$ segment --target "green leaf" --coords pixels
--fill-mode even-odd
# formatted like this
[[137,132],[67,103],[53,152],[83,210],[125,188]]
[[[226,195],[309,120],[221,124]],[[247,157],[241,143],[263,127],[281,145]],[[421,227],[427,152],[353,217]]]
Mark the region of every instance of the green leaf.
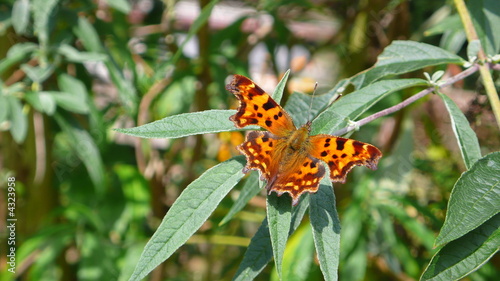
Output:
[[431,280],[435,281],[460,280],[467,275],[476,270],[485,263],[499,250],[500,240],[500,215],[497,214],[472,231],[458,239],[447,244],[435,254],[422,276],[420,280]]
[[355,120],[363,113],[384,97],[394,92],[410,87],[427,85],[427,81],[420,79],[396,79],[392,80],[385,80],[373,83],[359,90],[353,92],[339,99],[323,112],[313,121],[311,133],[313,135],[321,133],[328,134],[333,134],[335,131],[348,125],[348,120]]
[[462,31],[463,33],[463,28],[459,14],[455,14],[448,16],[443,19],[436,24],[433,25],[428,29],[424,32],[425,37],[426,36],[432,36],[442,34],[451,31]]
[[470,42],[469,43],[467,47],[467,56],[469,61],[473,61],[476,59],[477,59],[479,51],[481,50],[481,45],[480,40],[474,40]]
[[190,184],[177,199],[148,243],[145,248],[130,280],[141,280],[157,266],[163,262],[175,252],[179,247],[185,243],[208,218],[228,192],[233,188],[244,175],[241,171],[245,165],[244,156],[239,156],[214,166],[208,170]]
[[54,113],[56,108],[56,104],[55,100],[51,94],[46,92],[34,92],[30,91],[25,93],[25,100],[29,103],[37,110],[41,112],[43,112],[49,115],[55,114]]
[[34,67],[27,64],[22,64],[21,66],[21,70],[34,82],[38,83],[42,83],[51,76],[55,68],[55,65],[50,65],[46,67],[42,67],[36,66]]
[[463,174],[456,183],[451,193],[445,221],[443,226],[435,242],[436,246],[442,245],[460,237],[474,229],[495,215],[500,211],[500,152],[494,152],[480,159],[467,171]]
[[[273,256],[271,239],[268,228],[268,222],[266,217],[261,225],[252,239],[236,274],[232,280],[254,280],[258,274],[262,271]],[[295,231],[299,225],[309,205],[307,200],[302,199],[299,203],[297,207],[293,208],[292,215],[291,232]]]
[[254,236],[253,236],[242,261],[236,274],[232,280],[238,281],[249,280],[254,280],[256,276],[260,273],[271,259],[273,255],[272,250],[272,246],[269,231],[267,218],[264,220]]
[[14,2],[12,9],[12,18],[16,20],[12,20],[12,25],[17,34],[22,35],[26,35],[27,29],[29,24],[30,8],[30,4],[29,0],[18,0]]
[[430,45],[422,43],[410,41],[402,41],[396,40],[386,47],[381,55],[379,55],[377,63],[373,67],[354,76],[351,81],[356,88],[359,89],[380,79],[387,76],[402,74],[429,66],[447,64],[451,63],[458,64],[463,64],[465,61],[461,58],[443,49]]
[[58,51],[61,55],[65,56],[68,61],[76,62],[81,63],[91,61],[103,61],[107,59],[107,56],[103,54],[99,53],[91,52],[82,52],[71,46],[66,44],[62,44],[58,49]]
[[56,103],[56,104],[69,111],[77,113],[84,114],[88,112],[88,107],[85,101],[80,99],[79,97],[66,92],[50,91],[42,91],[38,93],[41,95],[49,95]]
[[[229,120],[230,116],[236,113],[236,110],[208,110],[205,111],[181,114],[169,117],[140,126],[128,129],[115,129],[116,131],[130,135],[145,138],[177,138],[191,135],[229,131],[234,131],[235,129],[234,123]],[[252,126],[251,129],[258,129],[258,127]]]
[[500,52],[500,35],[497,31],[498,26],[500,26],[500,7],[497,0],[483,0],[479,1],[467,1],[466,4],[467,5],[472,17],[473,23],[482,46],[487,55],[494,55]]
[[340,223],[335,204],[335,197],[330,180],[326,176],[321,182],[318,192],[310,195],[310,222],[312,227],[315,246],[320,264],[321,271],[325,280],[338,280],[338,270],[340,251]]
[[25,58],[38,48],[36,44],[28,42],[29,43],[18,43],[12,46],[7,53],[6,57],[4,59],[0,60],[0,74],[2,73],[10,67],[15,64],[19,62]]
[[283,280],[292,281],[303,281],[307,280],[308,274],[313,263],[314,251],[314,241],[310,224],[305,224],[304,227],[300,227],[290,238],[287,245],[283,259]]
[[105,0],[109,5],[110,6],[121,12],[125,14],[129,14],[131,10],[131,8],[130,3],[126,0]]
[[78,17],[78,24],[74,27],[73,31],[78,37],[81,41],[84,47],[88,50],[98,53],[103,53],[103,47],[101,41],[97,32],[89,21],[84,17]]
[[261,190],[259,183],[259,174],[255,171],[253,171],[246,180],[244,185],[241,190],[241,192],[239,196],[228,212],[218,225],[222,225],[226,223],[234,217],[234,215],[243,209],[250,199],[257,195]]
[[278,84],[275,89],[272,95],[272,98],[279,104],[282,98],[284,90],[286,86],[286,82],[287,82],[290,71],[291,70],[287,70]]
[[34,22],[33,24],[34,32],[37,36],[40,43],[41,49],[46,49],[49,42],[49,38],[51,27],[50,21],[54,19],[53,15],[55,14],[57,5],[60,0],[33,0],[32,3],[33,18]]
[[467,41],[465,32],[464,32],[462,28],[461,30],[457,31],[452,30],[445,33],[442,37],[440,41],[440,46],[444,49],[450,52],[455,53],[459,53],[462,48]]
[[53,117],[70,140],[71,145],[79,159],[83,162],[92,181],[96,188],[96,191],[101,195],[104,190],[104,167],[99,150],[94,140],[89,133],[77,125],[70,117],[61,115],[56,112]]
[[480,148],[477,137],[475,133],[471,128],[468,121],[464,115],[455,103],[447,96],[443,94],[438,92],[438,94],[441,98],[445,104],[448,111],[450,115],[451,120],[451,124],[456,138],[466,167],[470,169],[477,160],[481,158],[481,153]]
[[294,121],[294,124],[299,126],[309,121],[320,112],[333,103],[344,90],[350,80],[345,79],[340,81],[330,90],[326,93],[321,95],[317,95],[313,96],[295,92],[290,96],[284,108],[292,117]]
[[267,196],[267,216],[271,241],[275,263],[277,272],[280,279],[282,275],[282,261],[284,252],[290,229],[291,217],[291,197],[287,195],[278,197],[278,195],[273,192]]
[[20,101],[16,98],[12,96],[6,96],[9,108],[10,118],[11,124],[10,131],[14,140],[18,143],[23,143],[27,135],[28,123],[27,117],[25,113],[23,113],[23,107]]
[[55,97],[57,103],[62,107],[70,111],[83,114],[88,113],[89,109],[88,104],[88,92],[83,82],[69,75],[65,74],[60,74],[58,77],[58,83],[59,87],[63,92],[60,96]]
[[[308,121],[312,120],[313,117],[318,114],[319,110],[314,109],[328,105],[329,98],[325,95],[319,96],[315,96],[312,100],[312,96],[297,92],[293,92],[289,97],[285,106],[285,110],[289,113],[293,120],[294,124],[298,127],[304,124]],[[313,104],[310,111],[309,109],[311,102],[311,98]]]

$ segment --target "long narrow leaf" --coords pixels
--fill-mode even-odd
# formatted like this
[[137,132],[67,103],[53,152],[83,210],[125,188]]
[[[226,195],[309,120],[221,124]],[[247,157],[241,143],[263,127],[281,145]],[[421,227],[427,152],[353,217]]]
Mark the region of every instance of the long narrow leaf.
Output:
[[374,83],[357,91],[351,93],[339,99],[323,112],[314,120],[311,132],[313,135],[320,133],[331,134],[337,130],[346,126],[348,121],[345,119],[354,120],[380,100],[391,93],[407,88],[422,85],[426,85],[426,81],[421,79],[396,79],[392,80],[385,80]]
[[[252,239],[236,274],[233,280],[243,281],[244,280],[254,280],[261,271],[262,271],[273,256],[271,240],[269,233],[267,217],[261,225]],[[290,231],[291,232],[295,231],[299,225],[309,205],[309,201],[306,195],[299,203],[297,207],[293,208],[292,213],[292,219]]]
[[[126,129],[115,129],[119,132],[134,136],[145,138],[176,138],[199,134],[212,133],[237,130],[234,125],[229,119],[229,116],[235,114],[235,110],[209,110],[205,111],[181,114],[169,117],[137,127]],[[253,126],[252,128],[257,129],[258,127]]]
[[462,58],[445,50],[438,47],[422,43],[411,41],[400,41],[396,40],[384,49],[383,53],[379,55],[377,63],[371,68],[357,75],[351,80],[357,90],[373,82],[389,75],[395,75],[409,72],[429,66],[448,64],[450,63],[461,64],[465,62]]
[[261,189],[259,185],[258,173],[255,171],[250,174],[241,190],[241,192],[239,196],[228,212],[218,225],[222,225],[226,223],[237,213],[243,209],[250,199],[259,193]]
[[78,158],[83,162],[92,181],[96,188],[96,191],[101,194],[104,190],[104,167],[100,153],[96,143],[89,133],[78,126],[69,122],[67,117],[61,115],[56,112],[54,115],[55,120],[71,141],[70,142]]
[[456,183],[451,193],[445,221],[443,226],[436,240],[435,245],[442,245],[458,238],[471,231],[495,215],[500,211],[500,152],[494,152],[477,161],[471,168],[463,174]]
[[466,118],[458,107],[450,98],[443,94],[438,92],[439,95],[445,104],[450,116],[452,124],[452,128],[454,132],[464,161],[467,168],[469,170],[477,160],[481,158],[481,154],[479,144],[477,137],[475,133],[471,128]]
[[477,228],[464,236],[447,244],[435,254],[422,276],[421,280],[445,281],[450,280],[459,280],[467,275],[477,269],[491,258],[495,253],[499,251],[500,239],[500,213],[493,217]]
[[291,70],[287,70],[280,81],[277,86],[273,92],[272,96],[275,101],[279,104],[282,98],[284,90],[286,86],[286,82],[287,82],[290,71]]
[[310,224],[304,224],[303,227],[299,228],[291,237],[288,243],[283,260],[283,276],[282,280],[293,281],[303,281],[307,280],[308,274],[313,263],[314,251],[314,241]]
[[282,275],[282,261],[285,248],[289,233],[291,220],[291,198],[287,195],[279,197],[274,193],[272,193],[267,196],[267,216],[269,224],[269,230],[277,272],[280,279]]
[[338,280],[338,270],[340,251],[340,223],[336,209],[335,202],[335,197],[330,180],[326,177],[322,180],[318,192],[310,195],[310,220],[313,230],[314,241],[320,264],[320,267],[325,280]]
[[145,248],[130,280],[140,280],[143,278],[157,266],[173,254],[179,247],[183,245],[196,230],[203,224],[225,196],[244,175],[241,171],[245,163],[243,156],[238,156],[222,163],[208,170],[186,188],[172,206],[155,233],[147,244]]

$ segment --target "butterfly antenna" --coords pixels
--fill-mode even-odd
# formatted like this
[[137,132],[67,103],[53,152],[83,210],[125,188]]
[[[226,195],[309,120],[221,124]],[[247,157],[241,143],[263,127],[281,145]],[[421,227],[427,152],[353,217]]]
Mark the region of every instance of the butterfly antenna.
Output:
[[318,82],[315,82],[315,84],[311,99],[309,109],[309,115],[310,115],[308,119],[310,122],[312,118],[311,114],[312,110],[312,108],[313,101],[315,94],[318,84]]

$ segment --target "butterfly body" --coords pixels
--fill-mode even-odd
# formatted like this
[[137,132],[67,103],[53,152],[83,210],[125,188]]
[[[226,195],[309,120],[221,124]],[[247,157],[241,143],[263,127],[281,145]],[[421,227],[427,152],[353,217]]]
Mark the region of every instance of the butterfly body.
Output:
[[287,112],[279,105],[264,91],[249,79],[240,75],[234,75],[232,82],[226,86],[227,90],[232,92],[240,101],[240,105],[236,114],[229,118],[239,128],[249,125],[258,125],[268,131],[251,131],[247,136],[245,142],[237,147],[247,158],[247,164],[243,171],[245,173],[252,169],[260,171],[262,180],[266,181],[266,188],[269,193],[273,191],[280,195],[288,192],[292,198],[292,204],[296,205],[301,194],[305,192],[315,193],[318,189],[320,180],[325,176],[325,169],[321,161],[325,162],[330,167],[330,180],[344,182],[347,174],[355,165],[365,165],[372,169],[376,169],[378,160],[382,155],[380,151],[372,145],[349,139],[324,134],[311,136],[310,131],[311,123],[309,122],[297,129]]

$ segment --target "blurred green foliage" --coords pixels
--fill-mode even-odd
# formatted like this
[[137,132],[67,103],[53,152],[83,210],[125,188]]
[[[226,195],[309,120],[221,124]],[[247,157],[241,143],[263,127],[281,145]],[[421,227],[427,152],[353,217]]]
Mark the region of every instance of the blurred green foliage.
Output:
[[[357,120],[397,104],[422,90],[422,81],[401,78],[424,78],[422,71],[446,70],[446,79],[462,71],[460,66],[467,57],[467,40],[455,5],[446,1],[205,1],[111,0],[101,1],[7,0],[0,3],[0,223],[0,280],[128,280],[133,274],[153,280],[248,280],[253,273],[260,280],[289,280],[320,280],[338,277],[343,280],[448,280],[439,262],[443,256],[464,254],[463,246],[480,245],[472,254],[483,266],[469,268],[465,258],[449,266],[474,280],[499,280],[498,257],[491,258],[498,249],[498,152],[498,125],[478,73],[455,83],[452,90],[441,89],[443,95],[427,96],[408,107],[363,126],[353,137],[379,146],[384,154],[376,173],[362,168],[354,169],[346,185],[335,185],[334,195],[326,184],[320,194],[336,202],[328,206],[330,238],[316,236],[323,198],[305,195],[302,204],[286,212],[292,232],[277,268],[269,262],[277,248],[270,245],[266,217],[266,200],[255,184],[257,176],[252,174],[236,187],[244,160],[234,148],[243,141],[243,133],[235,131],[228,119],[236,99],[223,88],[231,74],[251,75],[266,89],[272,90],[288,68],[291,72],[282,102],[297,121],[303,122],[323,111],[316,128],[337,130],[348,125],[342,116]],[[499,6],[492,0],[467,2],[482,46],[493,65],[500,48],[500,36],[491,31],[498,25]],[[148,241],[163,237],[162,230],[184,221],[190,230],[159,246],[170,247],[169,254],[158,252],[156,261],[148,260]],[[492,188],[479,194],[491,207],[477,215],[462,211],[472,209],[454,186],[471,195],[479,185]],[[416,47],[411,40],[424,42],[428,57],[413,51],[391,61],[383,60],[392,48],[405,44]],[[15,273],[9,272],[9,220],[15,215]],[[356,100],[363,106],[353,108],[348,94],[330,107],[329,102],[339,88],[344,93],[367,91]],[[444,224],[446,230],[461,228],[456,240],[435,240]],[[160,139],[140,138],[117,132],[114,128],[134,128],[137,137],[164,137]],[[478,223],[471,229],[456,223],[457,218],[469,218]],[[197,197],[208,187],[216,190],[212,201]],[[294,92],[311,92],[315,80],[320,82],[315,99]],[[459,210],[447,213],[448,200],[461,203]],[[331,249],[316,250],[319,242],[332,242]],[[243,258],[247,249],[263,259]],[[11,177],[15,177],[15,193],[8,189]],[[261,262],[259,269],[249,266],[248,260]],[[182,135],[168,125],[191,132]],[[498,70],[492,75],[498,89]],[[15,196],[15,209],[7,203]],[[376,87],[386,82],[386,92]],[[397,88],[396,83],[414,83]],[[160,225],[164,217],[171,225]],[[331,241],[340,237],[339,246]],[[192,220],[184,211],[192,211]],[[199,200],[206,205],[192,205]]]

